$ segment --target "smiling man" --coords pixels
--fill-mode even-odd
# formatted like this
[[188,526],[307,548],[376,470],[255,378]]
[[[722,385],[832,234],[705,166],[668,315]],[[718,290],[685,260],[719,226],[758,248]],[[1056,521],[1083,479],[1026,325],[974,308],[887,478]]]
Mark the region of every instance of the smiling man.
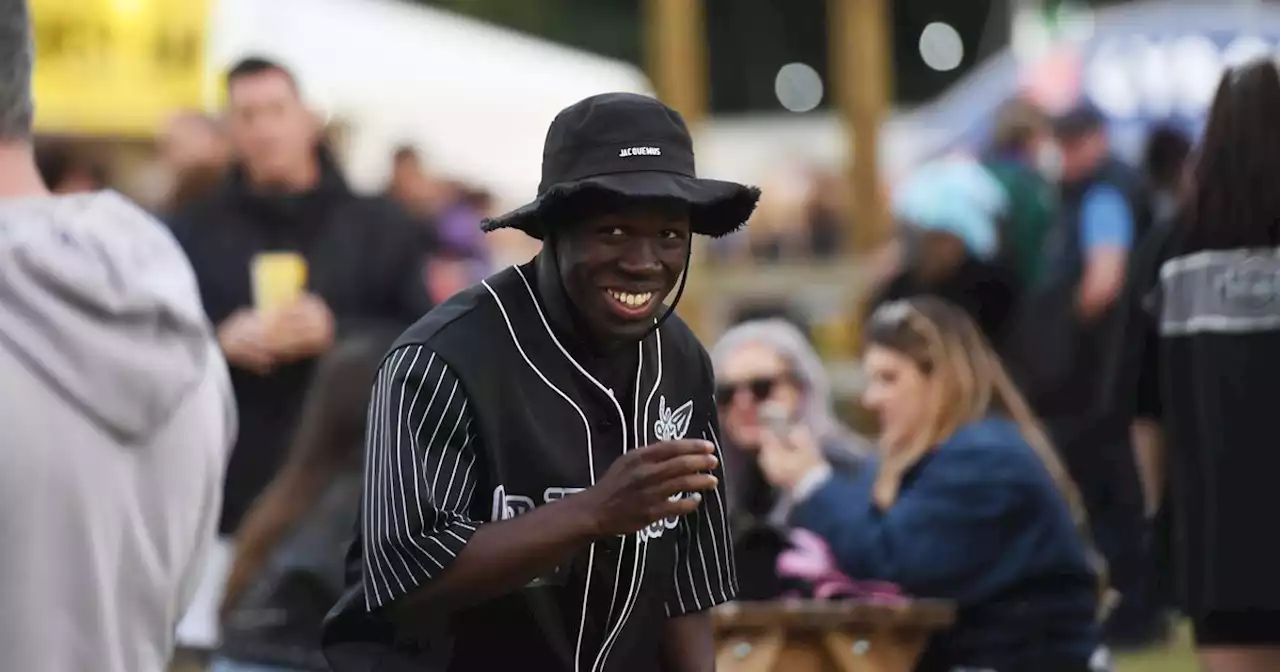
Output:
[[375,382],[366,441],[364,502],[359,537],[350,552],[352,588],[332,613],[326,628],[326,650],[334,670],[540,670],[595,671],[712,670],[715,664],[708,609],[733,598],[738,588],[727,526],[712,371],[705,349],[662,299],[682,285],[693,234],[723,236],[744,225],[760,195],[754,187],[696,178],[691,138],[680,115],[651,97],[607,93],[581,101],[558,114],[547,135],[538,199],[485,225],[486,231],[514,227],[544,241],[535,260],[499,273],[441,305],[403,335],[387,356]]

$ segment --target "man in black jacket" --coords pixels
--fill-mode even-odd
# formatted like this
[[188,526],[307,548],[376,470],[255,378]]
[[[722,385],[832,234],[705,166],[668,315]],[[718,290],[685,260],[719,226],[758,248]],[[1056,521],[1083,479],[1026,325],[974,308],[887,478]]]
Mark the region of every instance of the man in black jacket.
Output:
[[375,382],[365,447],[365,495],[359,537],[350,552],[349,591],[332,613],[326,631],[327,655],[333,670],[537,670],[602,671],[709,670],[716,664],[708,609],[734,598],[737,580],[728,531],[711,363],[699,341],[663,301],[686,271],[692,234],[726,235],[746,222],[760,193],[744,185],[696,178],[691,138],[680,115],[651,97],[604,93],[561,111],[548,131],[538,200],[487,223],[485,229],[514,228],[544,240],[535,260],[499,273],[443,303],[406,332],[388,354]]
[[1046,264],[1040,287],[1026,299],[1011,352],[1013,369],[1021,374],[1020,384],[1042,420],[1080,491],[1098,548],[1107,560],[1112,584],[1123,597],[1105,625],[1103,634],[1111,648],[1141,648],[1164,636],[1166,623],[1153,596],[1154,565],[1150,557],[1142,491],[1132,447],[1131,426],[1134,419],[1130,408],[1113,402],[1107,372],[1123,343],[1123,313],[1116,308],[1122,295],[1131,251],[1151,225],[1150,192],[1141,173],[1112,156],[1104,114],[1087,102],[1057,119],[1055,132],[1064,155],[1058,220],[1046,240]]
[[[241,421],[241,433],[229,466],[220,530],[223,535],[234,533],[245,510],[276,472],[290,438],[315,359],[329,348],[336,337],[368,328],[404,328],[431,307],[423,279],[426,234],[388,200],[358,197],[350,191],[331,156],[319,143],[319,124],[305,107],[295,79],[282,65],[251,57],[232,68],[228,76],[228,126],[239,160],[221,186],[175,215],[171,227],[195,267],[206,311],[230,364]],[[259,304],[265,299],[253,278],[263,254],[282,252],[306,264],[296,276],[302,291],[269,309]]]

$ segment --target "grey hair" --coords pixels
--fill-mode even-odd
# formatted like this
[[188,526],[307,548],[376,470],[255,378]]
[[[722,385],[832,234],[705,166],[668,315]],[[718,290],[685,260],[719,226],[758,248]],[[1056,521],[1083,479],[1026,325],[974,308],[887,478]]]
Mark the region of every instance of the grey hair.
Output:
[[0,78],[0,141],[23,141],[31,138],[34,113],[34,106],[31,89],[34,54],[31,24],[27,0],[0,0],[0,64],[4,68]]
[[774,349],[789,365],[790,373],[804,390],[801,409],[802,421],[820,443],[840,443],[862,453],[870,446],[865,439],[856,435],[837,419],[834,413],[831,388],[824,364],[803,333],[788,321],[777,318],[744,321],[726,331],[710,351],[713,367],[719,370],[732,352],[746,344],[761,344]]

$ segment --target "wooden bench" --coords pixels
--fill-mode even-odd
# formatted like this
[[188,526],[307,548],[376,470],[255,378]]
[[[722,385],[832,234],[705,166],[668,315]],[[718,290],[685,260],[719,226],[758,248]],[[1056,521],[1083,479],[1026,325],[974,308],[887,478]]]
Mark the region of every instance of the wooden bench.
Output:
[[894,605],[853,601],[816,601],[785,600],[773,602],[742,602],[723,605],[712,612],[717,641],[717,669],[723,672],[910,672],[918,661],[931,634],[948,628],[955,620],[954,606],[944,601],[916,600]]

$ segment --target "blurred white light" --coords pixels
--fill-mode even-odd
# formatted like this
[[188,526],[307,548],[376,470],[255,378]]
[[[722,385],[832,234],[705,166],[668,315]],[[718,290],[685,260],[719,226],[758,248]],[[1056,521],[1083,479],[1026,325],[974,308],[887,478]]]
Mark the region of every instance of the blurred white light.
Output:
[[1228,68],[1236,67],[1257,58],[1269,56],[1273,47],[1265,40],[1260,37],[1249,35],[1245,35],[1237,38],[1229,44],[1223,55],[1223,65]]
[[964,46],[961,36],[955,28],[948,24],[940,22],[934,22],[927,25],[922,32],[919,41],[919,50],[922,58],[926,65],[937,71],[950,71],[959,66],[963,58],[964,52]]
[[1084,81],[1090,99],[1110,117],[1129,118],[1138,114],[1141,107],[1141,96],[1136,84],[1133,67],[1134,54],[1139,54],[1151,44],[1144,35],[1129,35],[1124,37],[1104,40],[1098,47],[1088,67],[1088,73]]
[[1037,12],[1020,9],[1015,13],[1011,30],[1011,50],[1015,58],[1021,63],[1034,62],[1046,56],[1053,44],[1053,39],[1041,15]]
[[1179,87],[1179,97],[1177,104],[1183,113],[1189,115],[1201,114],[1211,103],[1224,68],[1222,55],[1212,41],[1203,36],[1193,35],[1176,38],[1172,43],[1170,49],[1171,72],[1177,75]]
[[804,63],[795,62],[784,65],[778,72],[775,79],[775,93],[782,106],[789,111],[800,113],[811,111],[819,105],[824,95],[824,86],[820,76],[814,68]]
[[1166,44],[1153,42],[1144,45],[1134,54],[1133,75],[1136,86],[1140,94],[1142,105],[1147,114],[1159,118],[1168,116],[1173,110],[1177,93],[1175,78],[1168,70],[1168,49]]

